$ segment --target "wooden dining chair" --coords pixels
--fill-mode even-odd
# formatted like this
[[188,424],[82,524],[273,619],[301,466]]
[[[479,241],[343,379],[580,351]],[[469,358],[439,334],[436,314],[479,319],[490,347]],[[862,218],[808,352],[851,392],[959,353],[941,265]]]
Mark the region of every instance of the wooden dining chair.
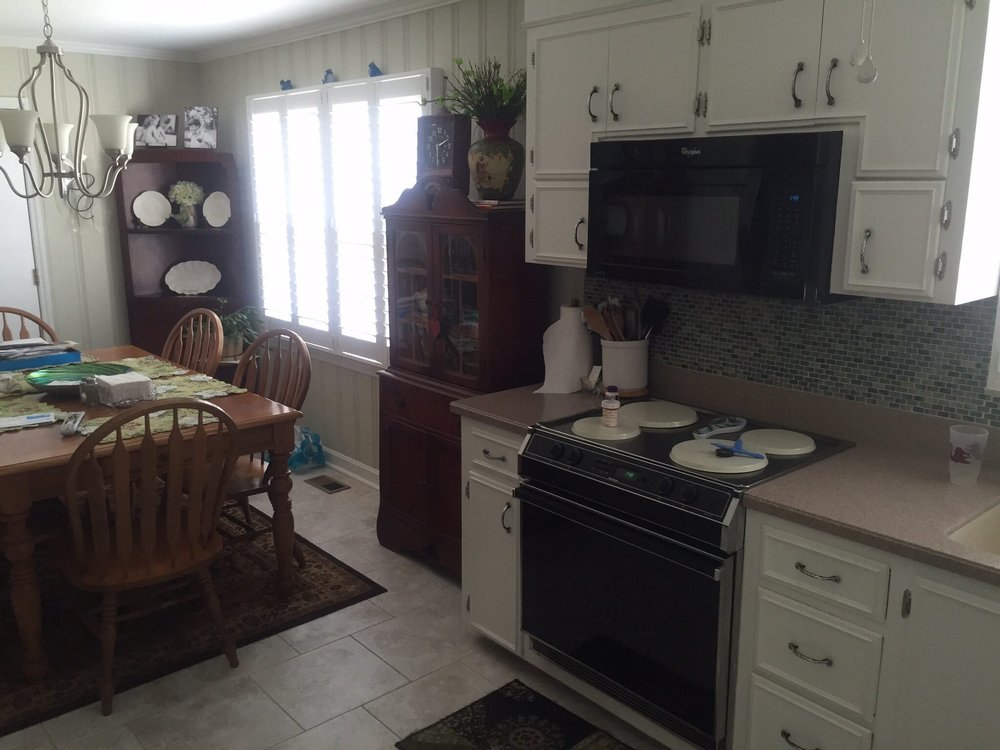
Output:
[[[78,588],[103,594],[100,618],[86,617],[87,624],[100,635],[102,647],[102,676],[100,690],[103,715],[111,714],[114,690],[113,669],[120,592],[146,587],[190,575],[197,580],[231,666],[239,665],[234,642],[227,628],[208,568],[224,546],[217,528],[226,487],[237,457],[236,424],[219,406],[195,399],[177,398],[144,403],[110,418],[83,441],[70,459],[64,497],[73,542],[67,544],[60,565],[69,583]],[[169,432],[153,433],[152,412],[166,412],[170,425]],[[124,438],[121,427],[133,420],[139,420],[144,434],[135,438]]]
[[[232,384],[294,409],[301,409],[309,389],[311,377],[311,358],[307,345],[296,332],[286,329],[271,329],[261,333],[240,357]],[[267,492],[271,477],[269,467],[262,454],[240,457],[231,478],[227,495],[227,504],[237,504],[242,510],[243,520],[241,524],[247,531],[246,536],[253,537],[258,531],[250,516],[250,497]],[[304,557],[297,544],[292,551],[300,567],[304,566]]]
[[0,307],[0,340],[5,341],[37,337],[53,341],[59,341],[57,334],[51,326],[39,317],[28,311],[11,307]]
[[212,376],[216,373],[221,359],[224,340],[223,328],[220,318],[214,311],[204,308],[197,308],[187,313],[176,323],[168,336],[162,352],[162,357],[176,363],[180,366]]

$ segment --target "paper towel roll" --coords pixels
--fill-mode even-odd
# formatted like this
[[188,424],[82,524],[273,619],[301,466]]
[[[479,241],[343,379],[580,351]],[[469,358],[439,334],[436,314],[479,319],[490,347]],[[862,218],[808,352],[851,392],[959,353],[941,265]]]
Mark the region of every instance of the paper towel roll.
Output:
[[542,387],[534,392],[539,393],[572,393],[581,389],[580,378],[588,375],[593,364],[593,354],[591,338],[584,324],[581,307],[577,306],[560,306],[560,318],[547,328],[543,336],[543,356],[545,368],[545,378]]

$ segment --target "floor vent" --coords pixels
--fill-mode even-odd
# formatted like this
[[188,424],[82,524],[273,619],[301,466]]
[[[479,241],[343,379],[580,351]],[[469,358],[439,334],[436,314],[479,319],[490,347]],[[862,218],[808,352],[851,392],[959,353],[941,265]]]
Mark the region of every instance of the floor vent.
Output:
[[329,494],[332,494],[349,488],[349,486],[339,481],[328,475],[318,475],[318,476],[306,479],[305,482],[320,489]]

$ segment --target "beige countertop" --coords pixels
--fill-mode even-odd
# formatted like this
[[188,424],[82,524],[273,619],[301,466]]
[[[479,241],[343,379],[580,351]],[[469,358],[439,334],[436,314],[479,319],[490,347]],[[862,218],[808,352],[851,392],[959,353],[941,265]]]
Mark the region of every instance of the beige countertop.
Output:
[[[962,545],[948,538],[950,533],[1000,502],[1000,431],[992,430],[979,483],[969,488],[950,484],[948,474],[949,420],[777,388],[678,368],[660,367],[650,371],[651,392],[658,397],[722,413],[729,413],[853,441],[853,448],[752,488],[744,498],[745,506],[1000,586],[1000,556]],[[451,411],[523,434],[535,422],[560,419],[599,406],[599,397],[587,394],[535,394],[532,386],[455,401]]]

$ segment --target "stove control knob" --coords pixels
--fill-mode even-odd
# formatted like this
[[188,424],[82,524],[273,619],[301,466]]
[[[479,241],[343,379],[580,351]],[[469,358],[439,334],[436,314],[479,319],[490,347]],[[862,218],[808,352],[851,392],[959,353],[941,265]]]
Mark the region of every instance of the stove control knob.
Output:
[[564,450],[564,446],[559,443],[553,443],[549,449],[549,455],[552,459],[557,460],[562,456]]
[[689,504],[694,502],[698,496],[698,487],[693,485],[689,485],[682,490],[679,500]]
[[571,448],[567,455],[567,461],[570,465],[574,465],[579,464],[582,458],[582,453],[579,449],[575,448]]
[[658,485],[658,491],[660,495],[667,496],[671,493],[674,488],[675,484],[674,480],[670,478],[662,478]]

